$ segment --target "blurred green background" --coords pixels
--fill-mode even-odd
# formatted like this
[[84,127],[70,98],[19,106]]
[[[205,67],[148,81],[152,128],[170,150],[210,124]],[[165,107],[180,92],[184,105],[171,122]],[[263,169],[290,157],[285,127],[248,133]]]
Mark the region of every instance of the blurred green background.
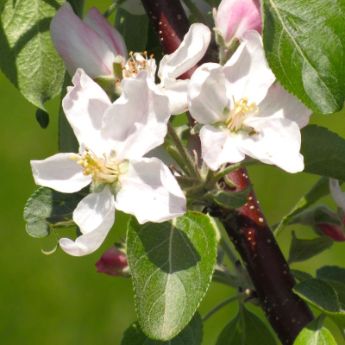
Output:
[[[57,118],[58,100],[48,103],[51,123],[47,129],[41,129],[35,119],[35,108],[29,104],[1,73],[0,78],[0,103],[2,132],[0,136],[0,197],[0,267],[1,272],[0,295],[0,343],[8,345],[27,344],[71,345],[78,344],[91,345],[106,344],[119,345],[123,332],[135,318],[131,282],[127,279],[110,277],[96,272],[95,263],[103,252],[114,240],[124,236],[124,230],[120,222],[99,251],[92,255],[80,258],[71,257],[58,250],[55,254],[48,256],[42,254],[41,249],[48,250],[54,246],[52,239],[35,240],[26,234],[22,216],[24,204],[35,188],[31,174],[29,163],[30,159],[42,159],[57,152]],[[250,173],[263,209],[271,224],[277,222],[311,186],[317,177],[305,174],[289,175],[273,167],[262,166],[250,168]],[[332,249],[302,264],[294,265],[294,268],[303,269],[312,273],[321,265],[345,265],[344,252],[345,244],[335,244]],[[207,321],[205,328],[204,345],[212,345],[223,326],[236,314],[236,305],[227,307]],[[201,311],[204,315],[211,307],[235,292],[228,288],[213,283],[201,307]],[[345,137],[345,113],[329,116],[314,116],[312,121],[328,127]],[[279,238],[279,242],[286,254],[291,234],[289,229],[285,229]],[[309,237],[312,233],[306,228],[295,228],[300,237]],[[98,1],[97,6],[104,10],[107,1]],[[87,7],[97,2],[87,1]],[[328,198],[324,201],[335,207]]]

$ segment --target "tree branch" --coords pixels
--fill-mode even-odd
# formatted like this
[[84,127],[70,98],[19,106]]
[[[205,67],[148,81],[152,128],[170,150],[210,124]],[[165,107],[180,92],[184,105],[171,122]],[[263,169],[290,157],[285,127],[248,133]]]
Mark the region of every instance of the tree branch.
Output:
[[[295,283],[294,279],[275,239],[265,220],[257,201],[253,189],[245,205],[237,211],[236,216],[230,216],[227,210],[215,207],[213,211],[222,221],[229,236],[232,240],[240,254],[248,270],[263,308],[273,328],[276,332],[284,345],[291,345],[299,332],[313,317],[307,305],[296,295],[292,292],[292,288]],[[179,0],[141,0],[160,39],[164,52],[168,54],[176,50],[189,28],[189,24]],[[251,185],[246,170],[240,169],[228,175],[236,186],[237,191],[243,190]],[[206,57],[206,61],[212,61],[212,53]],[[184,77],[189,77],[193,71],[189,71]]]

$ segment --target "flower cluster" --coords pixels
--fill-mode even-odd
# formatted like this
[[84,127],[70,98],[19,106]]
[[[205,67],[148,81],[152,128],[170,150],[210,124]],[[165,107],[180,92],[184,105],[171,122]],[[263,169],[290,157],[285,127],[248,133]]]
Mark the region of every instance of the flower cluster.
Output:
[[[63,238],[59,241],[60,247],[67,253],[77,256],[92,253],[101,245],[114,223],[116,209],[134,215],[140,223],[165,221],[181,215],[186,211],[186,197],[170,168],[164,162],[148,153],[164,143],[170,116],[189,111],[194,120],[200,124],[201,157],[206,167],[213,171],[221,170],[226,164],[241,162],[248,156],[268,164],[273,164],[289,172],[303,171],[303,158],[300,152],[300,128],[307,124],[310,112],[306,107],[282,88],[277,82],[265,59],[261,36],[255,29],[260,30],[261,22],[259,11],[253,1],[244,2],[240,8],[237,1],[223,1],[215,15],[218,33],[223,33],[225,42],[235,35],[241,41],[238,49],[225,64],[205,63],[197,68],[190,79],[182,80],[178,78],[196,65],[203,58],[211,39],[211,30],[201,23],[193,24],[176,51],[163,57],[157,70],[155,59],[146,53],[127,53],[122,37],[104,18],[96,9],[92,9],[83,20],[76,16],[68,3],[63,5],[53,20],[51,27],[53,40],[58,51],[64,60],[68,71],[73,76],[72,83],[62,103],[65,114],[79,142],[79,153],[59,153],[44,160],[31,162],[35,182],[39,185],[49,187],[64,193],[74,193],[89,185],[90,193],[80,201],[73,214],[73,219],[82,234],[75,240]],[[113,101],[95,80],[101,77],[111,78],[119,96]],[[236,11],[250,14],[244,22],[235,24]],[[230,22],[225,25],[223,11],[231,11]],[[237,11],[229,10],[234,5]],[[232,29],[223,29],[229,25]]]

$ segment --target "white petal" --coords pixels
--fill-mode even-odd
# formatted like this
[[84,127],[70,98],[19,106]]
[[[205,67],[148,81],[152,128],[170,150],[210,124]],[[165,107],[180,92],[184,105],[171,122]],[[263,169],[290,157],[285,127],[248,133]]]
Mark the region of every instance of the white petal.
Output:
[[32,160],[31,165],[35,182],[38,185],[48,187],[60,192],[67,193],[72,193],[80,190],[91,182],[90,176],[86,176],[83,174],[81,166],[76,163],[76,161],[71,159],[71,157],[76,154],[71,153],[59,153],[42,160]]
[[222,164],[227,163],[235,163],[240,161],[244,159],[245,155],[238,149],[238,138],[237,134],[232,134],[229,130],[217,128],[209,125],[204,125],[200,132],[200,137],[202,148],[202,156],[205,162],[211,170],[217,170]]
[[223,68],[227,79],[231,84],[230,88],[232,96],[238,101],[243,98],[246,97],[251,104],[253,102],[259,104],[267,94],[268,90],[275,80],[275,77],[268,65],[265,56],[261,37],[257,31],[248,31],[244,36],[243,40],[239,47]]
[[84,145],[96,153],[104,153],[103,149],[104,143],[101,137],[101,129],[104,113],[111,103],[108,97],[101,87],[96,83],[82,70],[78,68],[72,80],[74,86],[69,88],[67,93],[62,102],[62,105],[67,118],[72,127],[80,145]]
[[228,105],[229,101],[226,94],[226,82],[222,66],[214,63],[207,63],[199,67],[193,74],[188,87],[188,95],[189,109],[191,114],[199,123],[206,124],[210,124],[224,120],[224,110]]
[[269,90],[267,95],[264,99],[259,106],[260,116],[273,116],[279,118],[286,118],[297,123],[301,129],[308,124],[311,115],[311,111],[301,102],[294,96],[284,90],[282,86],[277,83],[275,83]]
[[113,224],[115,219],[115,204],[113,195],[108,188],[104,188],[102,192],[94,193],[90,194],[80,201],[73,213],[73,220],[79,227],[82,233],[75,241],[67,238],[63,238],[59,240],[60,247],[67,253],[74,256],[81,256],[89,254],[93,252],[99,248],[105,239]]
[[135,159],[140,158],[146,153],[163,143],[167,130],[167,123],[170,116],[169,103],[169,98],[160,93],[156,85],[144,73],[135,78],[127,78],[122,81],[122,95],[107,111],[104,118],[103,130],[103,134],[115,149],[118,155],[119,159]]
[[164,82],[165,79],[175,79],[196,65],[204,55],[210,42],[211,37],[211,33],[209,29],[206,25],[199,23],[193,23],[177,50],[170,55],[166,55],[161,59],[158,75],[160,79]]
[[103,75],[113,75],[113,63],[115,56],[114,54],[100,36],[87,25],[81,21],[79,17],[75,15],[70,5],[67,1],[60,8],[52,20],[50,29],[54,44],[57,50],[62,57],[70,74],[73,75],[77,68],[83,68],[92,77]]
[[164,94],[169,98],[170,110],[171,114],[175,115],[180,114],[188,110],[188,105],[187,92],[189,80],[172,80],[174,81],[169,81],[165,83],[164,88],[161,89]]
[[134,214],[140,223],[144,223],[149,221],[154,222],[162,222],[180,216],[186,212],[186,200],[184,195],[177,182],[168,168],[159,160],[155,158],[145,158],[138,161],[130,163],[128,172],[121,180],[121,188],[116,196],[116,208],[130,214]]
[[84,19],[84,22],[89,26],[97,33],[98,33],[103,40],[108,45],[109,49],[113,51],[114,55],[120,55],[126,58],[127,54],[127,49],[123,39],[120,33],[112,26],[110,24],[100,12],[95,8],[91,8],[88,13]]
[[339,207],[343,210],[345,211],[345,194],[342,190],[340,186],[339,181],[335,179],[329,179],[329,184],[331,195],[334,200],[338,206]]
[[301,139],[300,129],[296,123],[284,118],[280,119],[278,118],[252,118],[251,124],[258,134],[248,135],[241,140],[241,149],[244,153],[265,163],[276,165],[287,172],[294,173],[302,171],[304,167],[303,157],[300,153]]

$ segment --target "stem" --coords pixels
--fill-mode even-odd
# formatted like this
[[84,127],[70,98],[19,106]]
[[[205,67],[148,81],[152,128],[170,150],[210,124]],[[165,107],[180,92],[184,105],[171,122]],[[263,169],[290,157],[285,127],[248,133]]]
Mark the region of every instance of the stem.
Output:
[[176,132],[174,128],[171,124],[168,124],[168,132],[171,138],[175,144],[177,150],[180,154],[185,164],[186,168],[189,172],[191,176],[195,176],[198,180],[202,180],[200,174],[191,157],[189,153],[184,146]]
[[[229,217],[229,211],[218,206],[214,207],[213,214],[219,217],[223,223],[227,232],[240,254],[248,270],[256,290],[259,299],[269,321],[284,345],[291,345],[301,329],[311,321],[313,317],[307,305],[292,291],[295,281],[270,229],[267,224],[252,190],[248,197],[248,202],[240,208],[235,216]],[[177,49],[189,27],[189,24],[179,0],[142,0],[149,17],[160,38],[161,44],[165,53],[169,54]],[[251,186],[246,170],[240,169],[230,174],[230,178],[236,186],[237,191],[241,191]],[[191,76],[193,69],[183,76],[187,77]],[[212,52],[211,56],[215,56]]]
[[233,296],[225,300],[216,306],[207,313],[203,318],[203,322],[207,321],[208,319],[221,309],[231,303],[237,300],[238,300],[238,296]]

